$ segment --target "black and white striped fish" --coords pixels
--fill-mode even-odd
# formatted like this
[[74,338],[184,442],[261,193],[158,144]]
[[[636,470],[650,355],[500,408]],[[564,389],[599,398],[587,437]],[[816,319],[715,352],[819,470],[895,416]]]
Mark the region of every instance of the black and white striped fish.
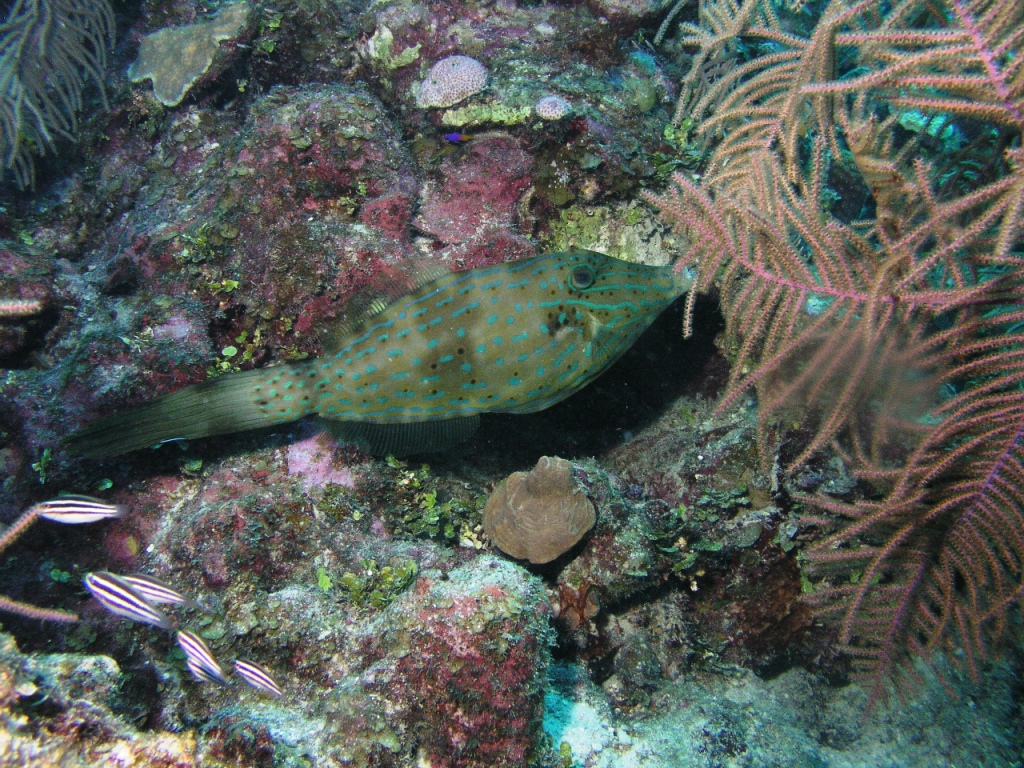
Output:
[[239,676],[253,687],[276,696],[281,696],[283,691],[266,668],[253,662],[244,660],[235,660],[234,665],[235,671]]
[[85,575],[84,583],[86,587],[102,606],[114,614],[136,621],[153,625],[166,630],[172,630],[174,626],[170,618],[152,605],[136,589],[119,577],[108,572],[92,572]]
[[122,517],[126,511],[121,506],[109,504],[99,499],[83,495],[68,495],[36,504],[29,510],[40,517],[53,521],[66,524],[80,524],[94,522],[105,519]]
[[187,667],[190,672],[198,681],[206,683],[214,683],[225,686],[230,685],[229,681],[224,678],[223,675],[217,676],[213,671],[190,660],[187,663]]
[[190,608],[196,608],[205,612],[207,610],[193,600],[169,585],[151,576],[144,574],[132,574],[119,577],[124,581],[128,583],[151,604],[164,604],[183,605]]
[[178,631],[176,640],[186,656],[189,669],[196,678],[203,682],[215,682],[226,686],[230,684],[206,643],[196,634],[186,631]]

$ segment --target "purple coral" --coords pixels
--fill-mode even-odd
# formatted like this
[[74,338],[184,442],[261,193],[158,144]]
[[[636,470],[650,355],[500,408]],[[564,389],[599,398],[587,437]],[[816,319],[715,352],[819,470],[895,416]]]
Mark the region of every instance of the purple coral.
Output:
[[442,108],[451,106],[482,90],[486,84],[488,73],[486,68],[481,63],[470,57],[462,55],[453,55],[440,60],[433,65],[420,85],[415,104],[421,108]]

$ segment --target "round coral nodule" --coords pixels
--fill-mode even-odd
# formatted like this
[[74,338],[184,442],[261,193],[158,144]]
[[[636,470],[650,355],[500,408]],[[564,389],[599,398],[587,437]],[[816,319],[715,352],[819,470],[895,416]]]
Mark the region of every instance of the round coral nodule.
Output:
[[532,472],[513,472],[489,497],[484,508],[483,525],[486,532],[498,548],[512,557],[540,564],[551,562],[566,552],[579,542],[595,523],[596,515],[593,504],[580,488],[574,477],[572,463],[557,457],[541,457]]
[[486,67],[475,59],[462,55],[453,55],[440,60],[433,65],[420,85],[416,98],[416,106],[420,108],[443,108],[452,106],[477,93],[486,86],[488,73]]
[[555,121],[567,116],[571,113],[571,105],[563,99],[557,96],[550,95],[540,99],[535,106],[535,113],[544,120]]

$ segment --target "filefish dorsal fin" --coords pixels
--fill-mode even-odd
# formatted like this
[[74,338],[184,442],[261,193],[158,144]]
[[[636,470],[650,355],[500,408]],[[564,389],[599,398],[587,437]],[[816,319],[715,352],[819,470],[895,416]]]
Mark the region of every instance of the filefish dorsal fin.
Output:
[[324,335],[323,347],[325,354],[334,354],[340,350],[349,336],[360,326],[387,308],[390,304],[429,282],[449,274],[450,270],[441,265],[417,260],[413,260],[394,265],[390,270],[390,274],[381,273],[376,276],[369,287],[360,290],[344,303],[342,319],[333,324]]
[[479,428],[479,415],[474,415],[443,420],[388,424],[365,422],[331,421],[324,419],[332,435],[340,442],[352,443],[362,450],[374,455],[393,455],[399,457],[412,454],[445,450],[470,438]]

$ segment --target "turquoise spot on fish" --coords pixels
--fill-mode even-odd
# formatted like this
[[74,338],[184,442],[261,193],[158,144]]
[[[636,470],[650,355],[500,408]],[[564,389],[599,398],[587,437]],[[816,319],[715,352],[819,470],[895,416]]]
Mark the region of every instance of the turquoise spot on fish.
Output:
[[[652,267],[628,263],[589,251],[569,251],[427,278],[406,294],[372,302],[372,309],[342,328],[323,359],[288,363],[272,371],[260,370],[225,375],[179,391],[132,411],[104,419],[68,439],[71,449],[92,456],[115,455],[170,440],[203,437],[291,421],[307,413],[317,413],[339,423],[339,434],[356,437],[374,453],[434,449],[470,435],[474,423],[464,419],[485,412],[531,413],[561,401],[589,383],[623,354],[658,315],[690,285],[670,267]],[[374,378],[362,382],[375,398],[342,399],[343,380],[358,382],[362,376]],[[489,327],[504,321],[510,335],[493,335]],[[507,361],[517,361],[515,370],[493,375]],[[472,399],[447,393],[474,391]],[[374,428],[358,433],[345,430],[361,426]],[[301,400],[297,409],[283,404]],[[362,371],[351,370],[358,359]],[[319,397],[303,393],[314,389]]]

